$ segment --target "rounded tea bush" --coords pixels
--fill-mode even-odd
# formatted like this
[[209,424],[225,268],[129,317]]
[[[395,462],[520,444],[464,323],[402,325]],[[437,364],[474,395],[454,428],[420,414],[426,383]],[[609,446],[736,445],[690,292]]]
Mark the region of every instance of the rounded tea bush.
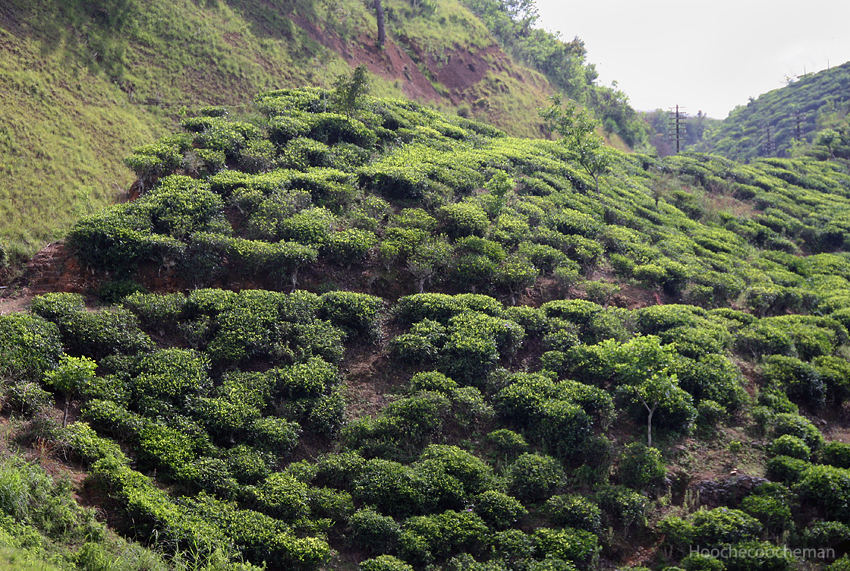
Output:
[[563,482],[565,475],[560,463],[554,457],[527,453],[521,455],[508,469],[508,488],[510,493],[522,501],[527,502],[534,502],[543,500],[551,496]]
[[517,499],[496,490],[488,490],[474,497],[472,503],[474,511],[479,515],[490,528],[498,530],[506,529],[512,526],[528,512]]
[[808,461],[811,455],[811,450],[801,438],[789,434],[785,434],[773,441],[770,446],[770,453],[777,456],[785,456],[802,460]]

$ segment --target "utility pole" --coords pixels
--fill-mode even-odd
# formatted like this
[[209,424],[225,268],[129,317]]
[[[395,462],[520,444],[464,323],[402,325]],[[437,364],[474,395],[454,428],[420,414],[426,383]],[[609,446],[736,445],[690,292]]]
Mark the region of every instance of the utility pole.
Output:
[[776,149],[774,133],[774,127],[768,123],[764,128],[765,134],[765,139],[763,145],[763,151],[766,156],[772,156],[775,152]]
[[676,151],[677,155],[681,149],[681,143],[686,134],[686,119],[687,117],[683,110],[685,108],[676,104],[675,111],[672,107],[668,113],[669,131],[669,138],[671,143],[675,141]]
[[806,118],[806,114],[798,111],[794,111],[794,117],[796,128],[796,139],[801,141],[803,140],[802,123]]

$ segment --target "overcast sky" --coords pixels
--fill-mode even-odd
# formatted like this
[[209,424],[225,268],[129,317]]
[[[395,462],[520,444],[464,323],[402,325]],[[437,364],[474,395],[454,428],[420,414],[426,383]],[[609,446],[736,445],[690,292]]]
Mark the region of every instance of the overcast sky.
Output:
[[745,105],[750,98],[784,86],[786,76],[793,77],[850,61],[850,0],[714,0],[710,1],[674,0],[536,0],[540,16],[539,25],[548,31],[557,32],[567,41],[577,36],[583,40],[588,51],[587,62],[596,64],[600,75],[598,83],[608,86],[615,80],[637,110],[684,106],[687,113],[694,115],[700,110],[714,118],[723,119],[737,105]]

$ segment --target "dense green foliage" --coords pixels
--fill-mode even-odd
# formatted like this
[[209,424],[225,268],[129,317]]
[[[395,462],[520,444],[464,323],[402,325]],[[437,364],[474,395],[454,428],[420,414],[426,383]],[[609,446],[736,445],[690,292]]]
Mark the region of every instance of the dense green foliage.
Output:
[[[705,155],[654,158],[611,151],[611,172],[594,183],[559,142],[514,139],[487,125],[441,114],[406,101],[363,96],[344,110],[326,89],[269,91],[256,97],[262,115],[246,123],[207,108],[182,122],[186,131],[135,153],[139,165],[171,160],[158,150],[209,157],[210,164],[194,173],[168,167],[149,177],[151,188],[138,199],[80,220],[68,242],[91,279],[112,282],[118,277],[155,290],[168,282],[172,293],[147,293],[135,287],[114,306],[91,307],[80,294],[52,293],[34,298],[28,315],[0,316],[3,384],[8,410],[32,420],[30,442],[58,440],[44,426],[54,400],[73,420],[61,434],[65,459],[90,469],[88,484],[105,497],[116,529],[123,535],[150,538],[164,553],[179,554],[189,544],[202,561],[228,545],[223,558],[278,569],[409,569],[568,570],[620,564],[634,539],[664,546],[654,561],[693,569],[712,564],[689,557],[688,546],[799,546],[817,539],[802,532],[813,521],[850,523],[850,455],[812,416],[826,412],[839,419],[847,398],[850,293],[849,175],[838,162],[769,159],[745,165]],[[762,471],[774,482],[701,499],[686,486],[698,465],[682,443],[720,456],[711,469]],[[790,559],[754,556],[735,568],[790,569]],[[710,197],[722,196],[739,211],[727,211]],[[677,185],[672,193],[656,192],[660,184]]]

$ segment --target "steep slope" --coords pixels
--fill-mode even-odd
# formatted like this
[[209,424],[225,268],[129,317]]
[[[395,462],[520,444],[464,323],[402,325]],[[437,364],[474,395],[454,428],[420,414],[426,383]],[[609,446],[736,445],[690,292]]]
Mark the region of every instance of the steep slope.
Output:
[[[53,293],[34,299],[30,314],[0,318],[9,334],[0,341],[7,399],[14,408],[60,418],[69,403],[71,426],[35,425],[33,442],[62,442],[65,461],[91,471],[85,491],[124,536],[150,538],[150,546],[172,553],[188,543],[202,563],[215,554],[237,567],[237,555],[272,569],[595,569],[637,564],[757,571],[821,566],[838,555],[808,555],[801,565],[783,548],[825,548],[850,525],[846,404],[850,313],[850,172],[835,161],[764,159],[745,165],[705,154],[664,158],[613,152],[612,173],[602,177],[599,194],[558,142],[512,138],[489,126],[401,100],[363,97],[353,107],[322,89],[272,90],[257,97],[258,114],[235,120],[215,106],[182,121],[184,131],[139,148],[131,158],[146,193],[79,221],[67,239],[86,292],[119,304],[89,311],[81,294]],[[754,556],[695,562],[691,544],[731,547]]]
[[850,62],[836,67],[800,78],[783,88],[771,91],[752,100],[745,106],[736,107],[727,118],[706,132],[701,143],[696,146],[696,150],[714,153],[739,161],[749,161],[759,157],[789,157],[795,142],[812,143],[833,114],[839,111],[845,113],[850,100]]

